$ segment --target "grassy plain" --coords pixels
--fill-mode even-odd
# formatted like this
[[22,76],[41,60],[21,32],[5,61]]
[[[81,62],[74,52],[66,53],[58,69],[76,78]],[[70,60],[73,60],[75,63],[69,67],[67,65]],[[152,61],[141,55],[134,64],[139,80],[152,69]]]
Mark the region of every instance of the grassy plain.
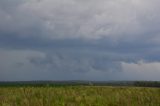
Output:
[[51,87],[47,86],[45,87],[0,87],[0,106],[160,106],[160,88],[153,88],[133,87],[119,87],[99,86],[69,86]]

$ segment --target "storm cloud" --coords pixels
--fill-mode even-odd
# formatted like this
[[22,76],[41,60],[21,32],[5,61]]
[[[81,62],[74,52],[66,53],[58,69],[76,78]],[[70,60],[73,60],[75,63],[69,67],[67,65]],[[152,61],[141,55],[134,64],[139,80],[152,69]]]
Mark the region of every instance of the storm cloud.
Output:
[[160,74],[160,19],[160,0],[98,0],[44,0],[13,0],[15,1],[7,0],[1,0],[0,3],[0,80],[75,80],[73,79],[82,80],[160,80],[157,75]]

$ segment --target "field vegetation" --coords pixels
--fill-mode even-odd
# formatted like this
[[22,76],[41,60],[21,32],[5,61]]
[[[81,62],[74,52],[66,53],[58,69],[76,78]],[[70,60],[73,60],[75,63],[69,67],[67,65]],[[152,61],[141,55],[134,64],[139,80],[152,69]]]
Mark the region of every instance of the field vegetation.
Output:
[[30,86],[24,87],[25,86],[15,87],[16,86],[12,87],[11,86],[5,87],[0,87],[0,106],[160,106],[160,88],[139,87],[122,87],[102,86],[79,86],[81,85],[75,86],[51,86],[47,85],[49,86],[35,87]]

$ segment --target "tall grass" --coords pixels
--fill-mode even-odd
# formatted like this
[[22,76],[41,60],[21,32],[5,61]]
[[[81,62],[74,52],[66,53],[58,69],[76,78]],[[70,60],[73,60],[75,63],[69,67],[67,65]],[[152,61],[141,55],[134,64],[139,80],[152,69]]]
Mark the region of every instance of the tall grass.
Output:
[[75,86],[55,87],[51,87],[46,87],[4,87],[0,88],[0,106],[160,106],[160,89],[158,88],[148,88],[128,87],[111,87],[81,86]]

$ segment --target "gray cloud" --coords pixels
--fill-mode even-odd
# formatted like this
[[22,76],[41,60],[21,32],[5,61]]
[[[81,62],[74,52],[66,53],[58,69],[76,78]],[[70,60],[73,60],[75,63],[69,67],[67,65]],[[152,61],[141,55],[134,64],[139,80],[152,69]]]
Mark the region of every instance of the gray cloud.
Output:
[[[27,51],[21,50],[0,50],[0,56],[3,61],[1,61],[0,65],[1,69],[0,73],[0,80],[65,80],[70,79],[68,80],[77,79],[88,79],[93,80],[93,78],[97,78],[97,80],[98,80],[102,79],[97,77],[99,77],[105,73],[105,75],[103,78],[108,77],[108,79],[112,77],[111,76],[107,74],[111,73],[115,73],[120,69],[117,67],[120,67],[120,63],[108,63],[111,65],[114,65],[114,67],[103,66],[103,68],[95,65],[96,63],[100,64],[98,59],[100,58],[98,57],[88,57],[80,56],[82,57],[77,57],[77,55],[72,56],[68,54],[46,54],[42,52],[33,51],[25,50]],[[101,63],[108,65],[107,61],[106,63]],[[103,60],[104,62],[109,60]]]
[[[98,80],[121,79],[125,78],[128,79],[132,72],[125,71],[130,68],[137,70],[142,69],[138,62],[144,60],[143,67],[153,67],[155,62],[159,64],[160,60],[159,56],[160,50],[160,17],[159,13],[160,5],[159,7],[160,1],[156,0],[107,0],[99,0],[101,1],[93,0],[50,0],[17,0],[13,1],[7,0],[0,0],[0,58],[1,56],[0,65],[0,80],[14,80],[45,79],[87,79]],[[153,73],[158,73],[158,68],[156,68],[157,71]],[[136,73],[133,77],[136,79]],[[26,75],[26,78],[21,77]],[[144,70],[141,72],[145,74]]]
[[135,1],[131,0],[130,1],[126,0],[120,1],[102,0],[98,1],[92,0],[83,1],[71,0],[67,1],[49,0],[31,0],[20,2],[19,1],[13,2],[6,1],[2,0],[2,5],[5,5],[1,9],[0,15],[2,19],[0,27],[1,30],[8,30],[6,31],[18,34],[20,36],[40,36],[47,37],[55,39],[56,38],[76,38],[93,39],[97,39],[101,38],[106,37],[112,38],[113,40],[124,39],[130,40],[139,38],[143,37],[150,37],[149,33],[152,33],[152,38],[158,34],[159,34],[159,5],[159,1],[155,0],[150,1],[148,0]]
[[30,50],[9,50],[1,49],[0,52],[0,58],[4,61],[0,61],[0,65],[1,69],[0,73],[0,80],[72,80],[76,79],[87,80],[138,80],[145,80],[143,79],[152,80],[158,80],[158,77],[154,77],[155,74],[156,76],[159,72],[159,62],[143,62],[142,63],[140,59],[137,59],[133,64],[133,61],[130,62],[122,59],[119,59],[119,57],[115,57],[112,53],[112,55],[106,55],[106,53],[102,53],[98,52],[99,53],[84,52],[84,51],[78,54],[78,52],[72,51],[66,51],[66,50],[47,52],[48,51],[43,52]]
[[79,72],[83,73],[81,72],[95,71],[121,71],[121,66],[120,62],[116,62],[106,59],[108,58],[103,58],[99,56],[90,57],[88,56],[77,56],[77,54],[74,55],[76,56],[65,54],[56,54],[48,55],[48,54],[44,56],[46,57],[30,57],[29,60],[30,62],[38,67],[48,68],[48,70],[52,71],[56,71]]

